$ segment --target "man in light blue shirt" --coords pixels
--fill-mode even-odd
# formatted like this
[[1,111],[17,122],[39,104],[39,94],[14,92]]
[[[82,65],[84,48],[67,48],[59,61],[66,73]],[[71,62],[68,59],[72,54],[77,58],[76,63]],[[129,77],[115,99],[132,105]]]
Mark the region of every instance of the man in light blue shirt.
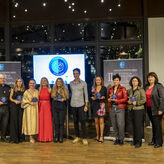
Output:
[[74,125],[76,137],[73,141],[73,143],[77,143],[79,140],[80,135],[79,134],[79,122],[80,120],[82,131],[82,136],[83,140],[82,141],[84,145],[88,145],[88,142],[86,138],[86,133],[85,116],[85,112],[87,112],[88,108],[88,95],[87,86],[86,82],[80,79],[80,69],[76,68],[73,71],[74,78],[75,78],[74,80],[70,82],[70,87],[72,95],[71,96],[71,106],[73,111]]

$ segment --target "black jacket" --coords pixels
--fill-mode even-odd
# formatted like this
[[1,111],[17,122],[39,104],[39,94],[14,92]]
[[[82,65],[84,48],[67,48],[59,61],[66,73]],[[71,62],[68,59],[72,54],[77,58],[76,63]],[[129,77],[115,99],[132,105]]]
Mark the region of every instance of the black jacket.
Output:
[[[154,85],[151,95],[151,103],[152,115],[158,115],[158,111],[160,111],[164,112],[164,88],[162,84],[158,83]],[[149,86],[146,86],[145,92],[147,90]]]

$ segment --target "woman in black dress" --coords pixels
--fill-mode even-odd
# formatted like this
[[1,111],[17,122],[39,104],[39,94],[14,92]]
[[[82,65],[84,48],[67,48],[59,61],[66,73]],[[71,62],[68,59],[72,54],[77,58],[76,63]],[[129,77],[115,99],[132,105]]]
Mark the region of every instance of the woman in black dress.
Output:
[[10,96],[11,105],[10,112],[10,141],[14,143],[18,143],[24,141],[24,135],[22,135],[22,125],[23,109],[21,107],[21,103],[24,91],[24,86],[23,82],[21,78],[18,78],[15,83],[14,87],[11,89]]
[[93,114],[95,121],[96,132],[97,134],[96,140],[101,143],[103,143],[103,138],[104,124],[105,108],[105,104],[107,97],[107,90],[105,86],[104,87],[104,83],[102,77],[98,76],[95,79],[94,85],[93,85],[92,89],[92,93],[91,97],[92,101]]

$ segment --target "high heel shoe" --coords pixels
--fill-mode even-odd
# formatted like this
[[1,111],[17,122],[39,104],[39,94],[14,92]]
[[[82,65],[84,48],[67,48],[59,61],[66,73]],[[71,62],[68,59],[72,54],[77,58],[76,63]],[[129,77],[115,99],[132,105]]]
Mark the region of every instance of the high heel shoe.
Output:
[[99,136],[97,136],[96,139],[97,142],[99,142]]
[[99,140],[99,144],[100,142],[102,144],[104,141],[103,136],[101,136]]

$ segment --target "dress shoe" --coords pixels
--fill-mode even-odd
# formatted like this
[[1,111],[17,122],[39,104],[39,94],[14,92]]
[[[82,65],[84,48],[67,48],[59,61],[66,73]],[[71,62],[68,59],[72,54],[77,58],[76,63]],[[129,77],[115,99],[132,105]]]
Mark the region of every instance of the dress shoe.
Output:
[[130,145],[133,146],[137,145],[136,144],[133,140]]
[[1,137],[1,141],[3,142],[7,142],[8,144],[9,140],[5,137]]
[[123,145],[124,143],[124,141],[123,140],[119,140],[119,145]]
[[119,140],[117,138],[114,143],[114,145],[118,145],[119,144]]
[[154,144],[154,142],[152,141],[148,143],[149,146],[153,146]]
[[59,142],[58,141],[58,137],[55,137],[54,140],[55,143]]
[[63,143],[63,138],[60,138],[59,141],[61,143]]
[[154,148],[158,148],[163,146],[159,144],[155,144],[154,147]]
[[135,148],[140,148],[141,146],[140,142],[139,144],[138,142],[135,146]]

